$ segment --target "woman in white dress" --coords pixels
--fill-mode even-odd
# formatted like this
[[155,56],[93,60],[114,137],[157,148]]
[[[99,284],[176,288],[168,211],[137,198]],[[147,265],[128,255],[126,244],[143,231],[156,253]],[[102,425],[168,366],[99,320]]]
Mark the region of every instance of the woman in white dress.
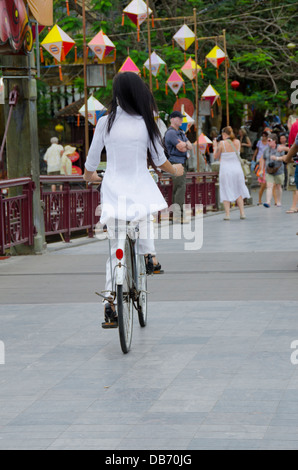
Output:
[[220,159],[219,185],[220,189],[220,202],[224,203],[225,215],[224,220],[230,220],[230,207],[231,203],[236,201],[240,211],[240,219],[245,219],[246,217],[244,211],[244,199],[251,197],[246,184],[240,160],[240,141],[236,139],[232,128],[229,126],[222,130],[222,137],[223,139],[218,145],[217,141],[214,141],[214,147],[215,159]]
[[[178,164],[172,165],[167,159],[165,155],[161,137],[153,113],[158,113],[157,106],[149,89],[139,76],[131,72],[119,73],[114,79],[113,88],[113,96],[108,115],[101,118],[98,122],[85,165],[84,180],[92,182],[101,182],[96,170],[99,164],[102,150],[106,147],[107,159],[107,166],[101,190],[101,215],[100,222],[107,225],[109,234],[113,231],[116,223],[129,221],[140,222],[139,254],[155,254],[154,241],[154,230],[152,230],[152,214],[166,208],[167,204],[156,184],[150,174],[147,163],[148,149],[151,156],[151,165],[158,167],[162,170],[177,176],[181,176],[184,170],[182,165]],[[106,266],[106,291],[112,291],[111,271],[109,259]],[[115,318],[116,312],[110,304],[105,303],[105,321],[109,317]],[[112,244],[112,269],[116,263],[115,253],[117,246],[117,240],[113,239]]]

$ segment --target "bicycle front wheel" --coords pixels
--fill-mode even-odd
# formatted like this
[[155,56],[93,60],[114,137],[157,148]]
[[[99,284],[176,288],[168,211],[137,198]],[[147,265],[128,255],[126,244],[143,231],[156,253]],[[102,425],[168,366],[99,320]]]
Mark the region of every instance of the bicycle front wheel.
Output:
[[146,265],[144,256],[139,255],[137,258],[137,270],[138,302],[138,314],[139,322],[141,327],[145,327],[147,323],[147,312],[148,314],[147,305],[147,282]]
[[121,347],[124,354],[128,353],[131,347],[133,327],[133,295],[132,274],[133,270],[132,259],[132,253],[130,241],[127,239],[125,242],[124,258],[125,266],[125,275],[123,285],[117,285],[117,303],[118,319],[119,335]]

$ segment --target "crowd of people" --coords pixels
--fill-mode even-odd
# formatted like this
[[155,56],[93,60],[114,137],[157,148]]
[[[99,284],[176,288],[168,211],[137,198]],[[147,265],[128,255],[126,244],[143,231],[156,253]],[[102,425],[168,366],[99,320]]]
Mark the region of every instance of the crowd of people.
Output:
[[[259,136],[255,139],[250,139],[247,129],[243,126],[236,132],[230,127],[226,127],[218,136],[218,132],[213,130],[213,143],[209,153],[206,154],[210,164],[215,160],[220,160],[219,178],[220,188],[220,201],[223,205],[225,210],[224,220],[230,220],[230,204],[236,202],[240,211],[240,218],[245,220],[244,205],[244,198],[250,198],[250,194],[245,182],[245,176],[243,170],[243,160],[251,161],[251,171],[255,172],[259,188],[257,205],[269,209],[273,203],[277,207],[282,207],[282,191],[288,189],[289,183],[293,183],[292,178],[292,164],[289,171],[289,164],[282,159],[289,151],[295,140],[298,130],[298,117],[290,116],[285,126],[277,124],[271,127],[265,126]],[[170,116],[170,126],[164,137],[165,146],[168,153],[169,160],[173,163],[181,163],[184,167],[184,174],[180,177],[173,177],[173,202],[182,207],[185,197],[187,163],[189,152],[193,147],[181,129],[183,115],[176,110]],[[296,189],[293,193],[292,207],[287,210],[287,214],[298,213],[298,189],[296,176]],[[263,201],[264,192],[265,196]]]
[[[282,207],[282,193],[288,186],[290,179],[287,163],[279,160],[288,153],[295,140],[298,130],[298,118],[294,116],[289,116],[287,126],[264,127],[260,135],[252,142],[245,127],[241,127],[237,133],[230,127],[226,127],[219,136],[213,134],[213,142],[211,150],[212,160],[220,160],[219,180],[220,186],[220,201],[223,205],[225,210],[224,220],[230,220],[230,204],[236,202],[240,211],[240,218],[245,220],[244,205],[244,199],[251,196],[245,183],[245,179],[242,169],[241,159],[251,161],[251,171],[255,172],[259,188],[257,205],[262,206],[269,209],[273,204],[278,207]],[[170,216],[174,221],[184,223],[183,212],[183,207],[185,200],[187,165],[190,152],[194,150],[194,146],[181,128],[183,120],[183,114],[175,110],[169,117],[170,125],[165,134],[163,140],[169,162],[173,164],[181,164],[184,169],[183,176],[172,175],[173,187],[173,197],[172,204],[180,209],[179,213]],[[76,149],[68,145],[64,148],[59,143],[57,138],[53,137],[44,158],[47,165],[47,172],[49,176],[66,175],[72,175],[72,163],[69,157]],[[298,189],[296,176],[296,189],[293,193],[293,199],[292,206],[286,212],[290,214],[298,212]],[[52,184],[52,191],[56,191],[56,185]],[[266,191],[264,201],[263,196]]]
[[[286,126],[279,124],[264,127],[260,135],[254,140],[250,138],[245,127],[241,127],[237,133],[230,127],[227,135],[222,135],[227,128],[223,130],[221,136],[213,129],[213,142],[208,159],[210,164],[215,160],[220,160],[219,180],[220,184],[220,200],[223,204],[225,209],[225,220],[230,220],[230,202],[237,202],[242,215],[242,205],[241,198],[248,197],[244,184],[243,174],[240,172],[241,158],[251,162],[251,172],[255,173],[259,188],[257,205],[269,209],[273,204],[277,207],[282,207],[282,190],[287,190],[289,186],[293,184],[293,166],[284,160],[295,140],[298,130],[298,117],[292,114],[288,119]],[[296,175],[295,179],[296,189],[293,193],[293,200],[292,205],[286,212],[290,214],[298,212],[298,184]],[[233,142],[233,148],[229,143]],[[234,134],[237,134],[237,140]],[[263,201],[264,192],[265,196]]]

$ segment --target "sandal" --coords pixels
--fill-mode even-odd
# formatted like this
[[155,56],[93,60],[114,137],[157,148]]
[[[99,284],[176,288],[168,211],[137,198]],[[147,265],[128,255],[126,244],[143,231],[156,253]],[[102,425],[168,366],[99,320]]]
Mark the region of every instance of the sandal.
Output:
[[153,274],[163,274],[164,272],[165,271],[161,269],[161,267],[160,263],[158,263],[155,265],[154,266]]
[[154,267],[153,258],[151,254],[147,254],[149,255],[145,255],[146,269],[146,274],[149,275],[153,274],[154,272]]
[[297,209],[293,210],[295,209],[291,209],[285,212],[288,214],[298,213],[298,210]]
[[102,328],[106,329],[111,328],[117,328],[118,326],[118,318],[116,310],[113,310],[111,304],[106,304],[105,307],[104,315],[105,317],[105,322],[102,323]]

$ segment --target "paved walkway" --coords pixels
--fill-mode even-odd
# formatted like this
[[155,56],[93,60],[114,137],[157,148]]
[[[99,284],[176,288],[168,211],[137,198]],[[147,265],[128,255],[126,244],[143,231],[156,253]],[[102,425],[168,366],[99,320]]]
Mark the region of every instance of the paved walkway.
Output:
[[224,222],[222,213],[204,217],[204,244],[200,251],[184,251],[185,240],[156,240],[159,257],[166,273],[149,279],[150,297],[150,316],[147,328],[140,329],[136,320],[131,353],[122,355],[117,332],[101,330],[102,306],[94,292],[103,286],[107,241],[96,241],[84,244],[75,241],[67,247],[59,243],[49,246],[49,254],[33,257],[21,257],[0,261],[0,339],[5,345],[5,364],[0,366],[0,449],[163,449],[298,449],[298,365],[291,364],[292,342],[298,339],[298,300],[297,291],[298,269],[298,215],[287,215],[285,211],[292,195],[285,193],[283,208],[252,207],[247,209],[247,220],[240,221],[238,211],[233,212],[231,222]]

